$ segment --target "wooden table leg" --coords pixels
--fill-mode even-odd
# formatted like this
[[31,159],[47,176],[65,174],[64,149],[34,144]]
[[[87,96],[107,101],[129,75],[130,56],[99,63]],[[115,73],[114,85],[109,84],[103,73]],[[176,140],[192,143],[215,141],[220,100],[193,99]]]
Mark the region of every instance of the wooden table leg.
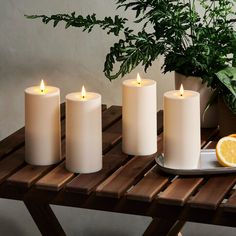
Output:
[[64,231],[56,217],[49,205],[49,204],[24,201],[24,205],[25,204],[27,208],[38,228],[43,236],[64,236],[66,235]]
[[152,222],[150,224],[147,229],[144,233],[143,236],[173,236],[182,235],[179,233],[185,223],[184,221],[180,221],[163,219],[154,218]]

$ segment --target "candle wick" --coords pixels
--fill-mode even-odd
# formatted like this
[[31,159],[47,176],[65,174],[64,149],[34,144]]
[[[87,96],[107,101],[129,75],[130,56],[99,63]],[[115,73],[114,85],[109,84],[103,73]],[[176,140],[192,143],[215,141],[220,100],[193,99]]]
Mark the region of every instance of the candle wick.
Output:
[[83,94],[82,99],[85,99],[85,96]]
[[183,95],[184,94],[180,94],[181,98]]
[[45,90],[41,90],[41,93],[45,92],[43,91]]

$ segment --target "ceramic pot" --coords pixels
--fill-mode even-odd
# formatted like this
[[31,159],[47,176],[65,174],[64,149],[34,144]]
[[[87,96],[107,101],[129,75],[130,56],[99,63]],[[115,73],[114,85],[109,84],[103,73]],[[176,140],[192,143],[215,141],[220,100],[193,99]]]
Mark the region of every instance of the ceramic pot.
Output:
[[175,72],[175,87],[178,91],[182,83],[184,88],[183,89],[196,91],[200,93],[200,107],[201,123],[201,127],[204,128],[212,128],[217,126],[218,124],[218,114],[217,109],[218,109],[217,105],[217,101],[207,110],[204,117],[203,116],[204,111],[207,104],[213,92],[211,89],[206,86],[206,83],[202,84],[202,81],[200,77],[190,76],[186,76],[179,73]]
[[236,133],[236,116],[226,105],[221,97],[219,97],[218,100],[218,108],[219,114],[218,112],[219,122],[219,130],[220,128],[219,135],[222,137],[226,136],[230,134]]

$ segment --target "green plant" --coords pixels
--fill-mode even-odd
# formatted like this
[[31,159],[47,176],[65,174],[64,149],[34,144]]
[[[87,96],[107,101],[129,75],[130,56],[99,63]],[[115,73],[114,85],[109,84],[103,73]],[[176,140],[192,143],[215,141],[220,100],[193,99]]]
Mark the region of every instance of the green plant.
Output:
[[228,67],[216,73],[216,75],[219,81],[221,82],[218,87],[218,94],[219,92],[222,96],[225,103],[231,111],[235,114],[236,114],[236,68],[234,67]]
[[[110,52],[107,54],[104,66],[104,72],[107,78],[111,80],[121,77],[130,72],[138,65],[142,63],[145,72],[160,55],[164,55],[164,63],[162,67],[164,72],[176,71],[185,75],[199,76],[205,82],[214,89],[220,87],[220,81],[214,74],[229,66],[232,66],[236,60],[236,34],[232,26],[236,20],[236,14],[233,10],[236,4],[236,0],[116,0],[117,8],[122,8],[126,11],[130,10],[135,12],[136,19],[134,23],[140,25],[141,29],[138,33],[127,26],[127,19],[117,15],[113,18],[107,17],[101,20],[97,18],[95,14],[86,16],[78,15],[74,12],[70,14],[57,14],[49,16],[43,15],[33,15],[25,17],[32,19],[41,18],[43,23],[47,24],[52,21],[55,28],[60,21],[65,22],[65,28],[71,27],[76,27],[80,28],[84,31],[90,32],[95,26],[99,26],[109,34],[113,34],[118,37],[118,41],[110,48]],[[119,64],[119,69],[115,72],[114,64]]]

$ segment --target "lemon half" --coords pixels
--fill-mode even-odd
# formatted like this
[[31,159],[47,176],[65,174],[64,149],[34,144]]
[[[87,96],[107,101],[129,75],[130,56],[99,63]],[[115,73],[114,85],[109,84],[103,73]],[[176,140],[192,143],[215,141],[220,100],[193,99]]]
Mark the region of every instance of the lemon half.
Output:
[[216,155],[219,162],[222,166],[231,167],[236,167],[236,137],[232,135],[229,136],[225,137],[224,137],[219,140],[216,147]]

